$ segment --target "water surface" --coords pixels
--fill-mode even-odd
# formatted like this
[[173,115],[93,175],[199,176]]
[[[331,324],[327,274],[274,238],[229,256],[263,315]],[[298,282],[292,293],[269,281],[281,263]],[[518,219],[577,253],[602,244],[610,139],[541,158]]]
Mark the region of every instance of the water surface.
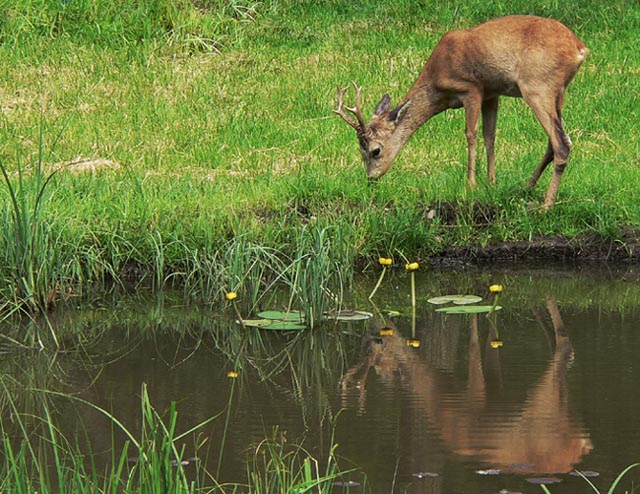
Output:
[[[12,352],[3,364],[2,373],[21,384],[15,389],[46,388],[73,394],[109,410],[133,431],[140,430],[140,393],[144,382],[155,407],[161,411],[176,401],[182,431],[213,416],[221,415],[202,429],[202,435],[185,440],[186,456],[197,455],[215,471],[218,465],[226,407],[231,404],[230,420],[221,462],[220,481],[243,482],[248,452],[266,437],[285,434],[289,444],[301,443],[320,460],[328,453],[333,435],[342,468],[357,466],[361,471],[348,478],[363,485],[348,492],[470,493],[543,492],[526,480],[535,477],[558,477],[562,482],[549,488],[555,493],[589,492],[586,481],[569,474],[576,469],[600,472],[593,480],[604,492],[621,469],[640,460],[640,331],[640,290],[634,269],[614,270],[591,266],[587,269],[533,268],[515,271],[426,272],[418,277],[415,318],[410,307],[409,280],[404,273],[388,277],[370,306],[366,298],[376,279],[362,279],[345,304],[376,314],[368,322],[340,323],[301,333],[274,333],[237,327],[230,314],[213,314],[208,308],[190,306],[178,298],[138,295],[98,308],[89,306],[58,314],[53,324],[74,350],[47,358],[46,353]],[[56,403],[62,430],[69,434],[82,430],[90,437],[94,453],[107,461],[115,436],[118,446],[124,440],[109,420],[90,408],[63,399]],[[484,315],[444,315],[426,301],[429,297],[451,293],[475,293],[492,302],[487,286],[499,282],[506,286],[499,303],[504,307],[492,320]],[[240,372],[236,381],[226,377],[229,369]],[[408,346],[407,339],[418,340],[420,347]],[[400,316],[388,316],[388,309],[398,310]],[[207,437],[205,448],[194,446]],[[503,342],[498,348],[491,347],[494,340]],[[78,352],[78,338],[86,340]],[[627,479],[638,481],[638,471]]]

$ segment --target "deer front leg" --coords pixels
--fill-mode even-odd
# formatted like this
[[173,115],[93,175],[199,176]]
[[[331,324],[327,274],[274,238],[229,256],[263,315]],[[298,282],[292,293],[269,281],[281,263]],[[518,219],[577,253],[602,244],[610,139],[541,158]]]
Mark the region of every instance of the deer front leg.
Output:
[[482,107],[482,119],[483,135],[487,157],[487,166],[488,180],[490,184],[496,184],[495,157],[495,142],[497,118],[499,100],[497,97],[483,101]]
[[471,92],[464,98],[463,103],[466,114],[466,135],[468,147],[468,185],[473,188],[477,187],[476,176],[477,137],[478,131],[478,126],[480,115],[480,111],[482,103],[482,95],[476,92]]

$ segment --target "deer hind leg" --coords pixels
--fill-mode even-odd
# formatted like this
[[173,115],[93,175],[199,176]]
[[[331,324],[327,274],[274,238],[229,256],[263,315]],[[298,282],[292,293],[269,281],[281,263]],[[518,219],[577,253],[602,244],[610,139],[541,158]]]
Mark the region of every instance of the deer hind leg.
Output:
[[493,98],[483,101],[482,108],[482,119],[483,135],[487,157],[487,169],[489,184],[496,184],[495,159],[495,142],[498,106],[499,98]]
[[552,145],[550,139],[548,142],[547,149],[540,162],[527,182],[527,186],[530,188],[534,188],[536,186],[537,182],[544,171],[548,165],[548,164],[552,162],[554,158],[554,154]]
[[549,140],[547,150],[540,163],[529,180],[531,186],[535,185],[538,179],[548,164],[552,161],[554,162],[553,175],[546,193],[542,209],[548,210],[554,205],[561,179],[567,164],[572,144],[570,139],[563,126],[561,111],[564,95],[564,89],[554,98],[545,97],[543,92],[528,96],[524,91],[522,96],[532,109],[548,136]]

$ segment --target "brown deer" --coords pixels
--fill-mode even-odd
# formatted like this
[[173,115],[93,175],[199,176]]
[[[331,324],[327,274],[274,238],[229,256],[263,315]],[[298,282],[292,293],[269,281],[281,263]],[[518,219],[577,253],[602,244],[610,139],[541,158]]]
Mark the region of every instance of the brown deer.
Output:
[[[419,76],[402,101],[392,110],[390,96],[386,93],[379,102],[369,124],[365,122],[361,109],[361,88],[354,83],[356,91],[356,106],[351,108],[343,106],[343,96],[348,88],[338,88],[338,108],[334,111],[356,130],[368,177],[372,179],[379,178],[388,171],[397,155],[413,133],[433,116],[446,110],[464,107],[466,115],[466,135],[468,146],[468,182],[471,187],[476,187],[476,150],[479,117],[482,113],[482,124],[488,164],[488,181],[495,184],[494,146],[499,96],[522,97],[531,108],[548,136],[548,146],[543,158],[528,181],[528,186],[533,188],[549,163],[554,160],[553,175],[542,206],[546,211],[554,205],[561,178],[566,166],[572,143],[564,129],[561,114],[566,89],[586,57],[588,50],[584,43],[567,27],[555,20],[532,16],[516,15],[494,19],[469,29],[448,32],[438,43]],[[356,122],[346,113],[345,108],[357,118]]]

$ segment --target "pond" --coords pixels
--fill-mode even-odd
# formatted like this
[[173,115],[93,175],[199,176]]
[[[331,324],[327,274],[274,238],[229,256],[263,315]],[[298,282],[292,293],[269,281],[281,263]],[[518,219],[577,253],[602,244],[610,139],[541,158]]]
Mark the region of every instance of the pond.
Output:
[[[307,332],[279,332],[238,326],[232,310],[222,314],[188,303],[173,293],[152,294],[139,290],[114,300],[57,312],[50,321],[62,345],[74,351],[56,352],[19,349],[3,340],[0,376],[13,405],[3,399],[3,423],[7,424],[12,406],[27,414],[38,405],[33,389],[61,392],[92,403],[111,413],[135,434],[141,427],[140,396],[145,383],[152,405],[161,412],[176,402],[180,432],[216,417],[184,440],[185,457],[197,457],[222,482],[243,482],[253,450],[265,438],[276,437],[290,445],[301,445],[316,458],[325,458],[333,445],[341,470],[357,468],[342,479],[333,492],[484,493],[543,492],[533,481],[541,477],[559,480],[548,488],[554,493],[592,492],[586,480],[571,473],[577,469],[598,475],[589,479],[604,492],[624,468],[640,459],[640,279],[633,267],[615,268],[593,265],[584,267],[528,266],[516,270],[497,267],[462,271],[420,271],[417,278],[415,316],[411,306],[410,282],[407,273],[389,273],[370,304],[367,297],[377,278],[360,278],[344,305],[374,314],[366,321],[334,322]],[[68,438],[78,433],[89,439],[97,464],[110,462],[112,445],[121,446],[126,438],[103,413],[75,399],[53,396],[57,423]],[[434,295],[475,294],[492,304],[489,284],[502,283],[501,310],[491,314],[446,314],[427,301]],[[15,332],[44,331],[34,322],[18,328],[2,327],[7,339]],[[622,482],[626,488],[640,481],[640,471],[631,471]],[[236,378],[228,377],[229,370],[239,372]]]

